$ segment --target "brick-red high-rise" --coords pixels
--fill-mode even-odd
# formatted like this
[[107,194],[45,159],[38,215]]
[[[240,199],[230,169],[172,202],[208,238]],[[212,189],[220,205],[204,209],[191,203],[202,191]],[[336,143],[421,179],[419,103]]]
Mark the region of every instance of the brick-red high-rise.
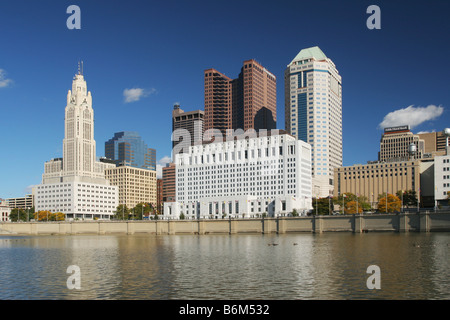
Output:
[[263,129],[271,130],[276,128],[276,77],[259,63],[252,59],[244,62],[243,66],[237,79],[232,79],[212,68],[205,70],[205,114],[204,127],[205,131],[209,129],[218,129],[225,135],[228,129],[236,130],[241,128],[245,131],[252,129],[258,130]]

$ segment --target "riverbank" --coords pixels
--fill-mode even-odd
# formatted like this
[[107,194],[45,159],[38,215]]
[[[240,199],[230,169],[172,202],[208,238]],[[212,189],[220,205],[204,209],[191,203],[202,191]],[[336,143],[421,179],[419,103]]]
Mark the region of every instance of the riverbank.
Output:
[[5,222],[0,224],[0,234],[7,235],[62,235],[85,234],[134,234],[138,233],[159,234],[234,234],[261,233],[265,234],[276,233],[281,234],[285,233],[306,232],[318,233],[327,232],[351,232],[355,233],[374,232],[419,232],[450,231],[450,212],[442,213],[381,214],[321,216],[297,217],[288,217],[256,219],[230,219],[208,220],[160,220],[138,221],[89,221],[35,222],[21,222],[17,223]]

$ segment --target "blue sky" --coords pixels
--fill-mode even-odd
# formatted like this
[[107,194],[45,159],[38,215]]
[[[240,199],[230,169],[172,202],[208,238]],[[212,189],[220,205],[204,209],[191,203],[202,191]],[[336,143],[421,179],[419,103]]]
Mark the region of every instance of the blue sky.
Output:
[[[93,97],[97,156],[104,156],[104,143],[119,131],[137,131],[148,145],[156,149],[158,161],[169,156],[171,151],[171,109],[177,101],[185,111],[204,109],[203,70],[213,67],[233,78],[237,77],[244,60],[255,58],[277,77],[277,127],[284,130],[284,69],[301,49],[317,45],[334,61],[343,79],[343,142],[344,166],[376,160],[382,130],[379,125],[383,122],[394,125],[410,124],[414,132],[439,131],[449,126],[450,88],[449,0],[419,1],[368,1],[360,0],[276,1],[224,0],[206,1],[106,1],[102,0],[46,1],[0,1],[0,198],[24,196],[30,186],[40,183],[45,161],[62,156],[66,97],[79,60],[84,60],[84,75]],[[381,8],[381,30],[370,30],[366,27],[367,7],[374,4]],[[68,5],[77,4],[81,10],[81,30],[69,30],[66,25]],[[140,99],[127,102],[123,92],[131,89],[139,89],[130,92]]]

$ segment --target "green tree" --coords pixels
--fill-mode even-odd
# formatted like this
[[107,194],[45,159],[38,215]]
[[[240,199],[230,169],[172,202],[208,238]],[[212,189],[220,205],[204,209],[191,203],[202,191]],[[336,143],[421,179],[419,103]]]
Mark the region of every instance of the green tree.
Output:
[[387,193],[387,199],[385,195],[384,197],[379,199],[378,206],[378,210],[381,214],[386,212],[391,213],[400,211],[401,207],[401,200],[395,195]]
[[151,212],[155,211],[154,210],[153,205],[150,203],[138,203],[132,210],[134,219],[141,220],[142,220],[144,216],[149,216]]
[[[399,190],[401,191],[397,191],[396,196],[400,199],[403,204],[404,207],[416,207],[417,205],[417,194],[415,190],[405,190],[407,191]],[[403,196],[402,194],[403,192]]]
[[26,210],[17,208],[13,208],[15,209],[12,209],[9,215],[9,220],[13,222],[23,221],[27,221],[28,219],[27,213]]
[[124,204],[120,204],[117,208],[115,213],[114,218],[118,220],[128,220],[129,218],[130,209],[125,205]]
[[324,197],[326,198],[318,198],[316,202],[316,198],[312,199],[313,210],[312,214],[325,215],[329,215],[332,211],[333,206],[334,202],[333,198]]
[[367,197],[363,196],[358,196],[352,193],[347,192],[343,194],[333,198],[334,204],[336,204],[340,206],[342,213],[342,207],[344,204],[344,213],[356,213],[356,207],[358,207],[358,212],[366,211],[371,209],[371,205],[368,200]]

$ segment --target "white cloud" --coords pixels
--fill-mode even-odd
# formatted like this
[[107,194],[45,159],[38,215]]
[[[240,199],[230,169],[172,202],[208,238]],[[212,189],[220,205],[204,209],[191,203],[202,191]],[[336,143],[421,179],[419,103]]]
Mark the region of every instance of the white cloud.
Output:
[[171,162],[171,157],[169,156],[164,156],[164,157],[160,159],[157,163],[156,168],[157,166],[157,178],[160,179],[162,178],[162,168],[166,166],[166,164]]
[[444,108],[440,106],[429,105],[426,107],[417,107],[411,106],[391,112],[386,115],[383,120],[378,126],[382,129],[387,127],[391,127],[405,125],[409,125],[411,129],[427,121],[433,120],[437,118],[443,114]]
[[12,80],[6,78],[6,71],[2,69],[0,69],[0,88],[6,87],[12,84]]
[[148,90],[147,89],[139,88],[133,88],[131,89],[126,89],[123,91],[124,99],[125,103],[128,103],[138,101],[142,98],[150,95],[156,93],[156,89],[152,88]]

